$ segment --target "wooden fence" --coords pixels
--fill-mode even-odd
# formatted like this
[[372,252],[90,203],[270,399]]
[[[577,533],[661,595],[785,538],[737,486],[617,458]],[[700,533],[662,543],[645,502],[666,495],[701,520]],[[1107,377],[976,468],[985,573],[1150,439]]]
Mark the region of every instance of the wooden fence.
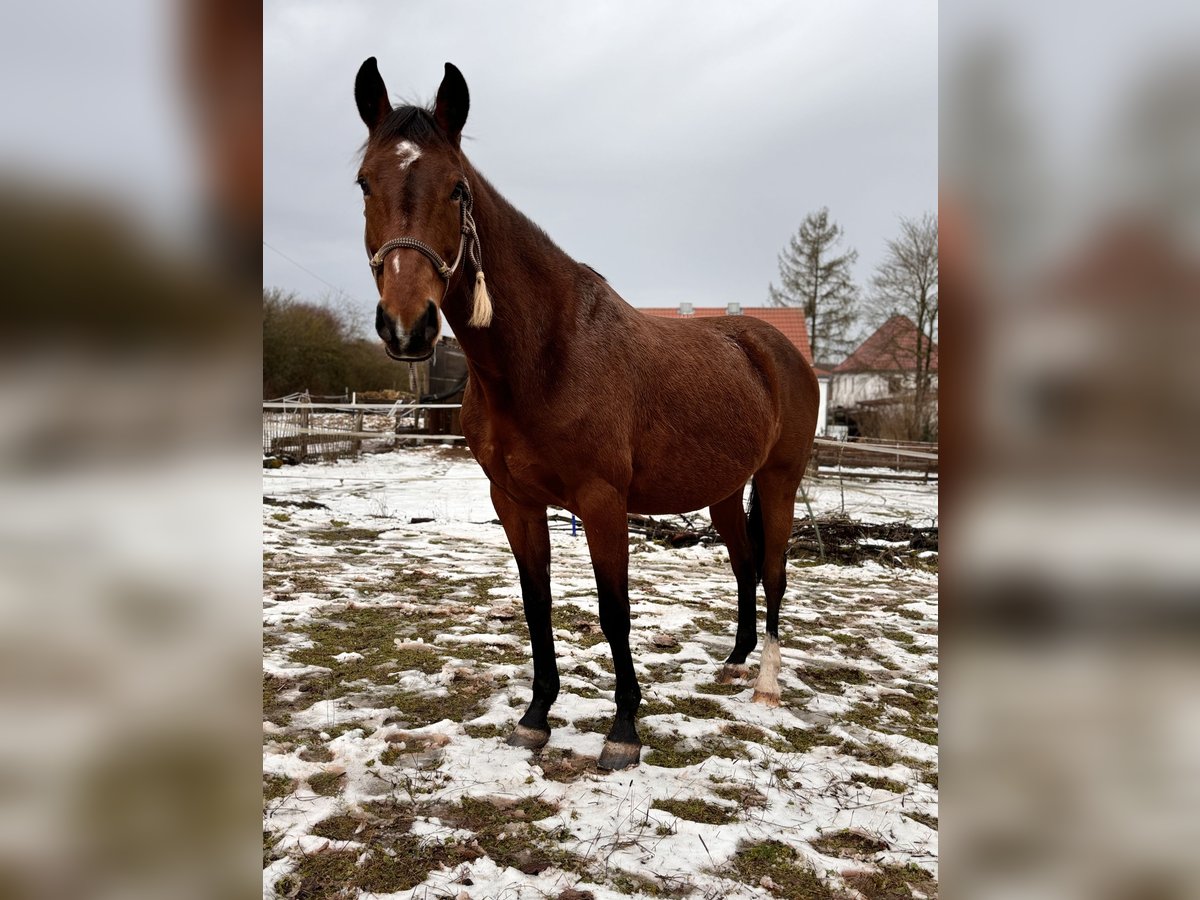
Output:
[[818,468],[848,470],[883,469],[911,474],[928,479],[938,474],[938,444],[907,441],[895,441],[867,438],[851,438],[844,440],[836,440],[819,438],[815,441],[813,459]]
[[[392,403],[314,403],[302,395],[263,403],[263,455],[292,461],[329,460],[429,441],[448,442],[464,440],[455,432],[461,403],[421,404],[403,401]],[[816,438],[812,463],[818,468],[878,478],[891,471],[903,477],[927,480],[938,473],[938,444],[857,438],[842,440]]]

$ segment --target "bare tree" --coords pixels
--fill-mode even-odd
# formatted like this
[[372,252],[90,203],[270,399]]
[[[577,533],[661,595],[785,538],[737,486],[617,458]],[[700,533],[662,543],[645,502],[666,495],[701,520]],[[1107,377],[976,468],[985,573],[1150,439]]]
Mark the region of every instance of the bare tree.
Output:
[[882,321],[897,315],[906,317],[916,326],[915,335],[910,331],[896,330],[894,334],[903,335],[904,346],[894,347],[896,358],[904,360],[903,368],[913,370],[913,385],[908,419],[912,438],[928,440],[936,429],[936,392],[933,382],[936,372],[935,350],[938,337],[938,219],[935,214],[927,213],[916,219],[901,218],[899,236],[887,242],[887,255],[877,268],[873,278],[870,305],[875,316]]
[[847,338],[855,322],[858,290],[852,279],[851,268],[857,259],[857,250],[850,249],[839,255],[834,255],[843,235],[843,229],[830,219],[828,207],[808,214],[798,230],[778,257],[781,287],[769,284],[770,305],[803,308],[810,339],[814,362],[831,364],[843,357],[853,345]]

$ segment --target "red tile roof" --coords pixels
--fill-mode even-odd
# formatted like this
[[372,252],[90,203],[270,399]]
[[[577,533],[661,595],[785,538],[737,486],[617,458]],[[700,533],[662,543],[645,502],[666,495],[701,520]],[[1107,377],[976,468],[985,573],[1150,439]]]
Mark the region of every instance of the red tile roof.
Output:
[[[786,336],[800,351],[806,361],[812,364],[812,354],[803,311],[797,308],[783,307],[742,307],[740,313],[770,323]],[[654,316],[666,318],[682,318],[677,307],[668,308],[638,308],[640,312]],[[725,307],[696,307],[689,318],[710,317],[728,315]]]
[[[907,316],[894,315],[869,337],[844,361],[834,369],[834,373],[869,372],[891,372],[912,371],[916,369],[916,326]],[[938,371],[938,349],[936,343],[931,350],[930,371]]]

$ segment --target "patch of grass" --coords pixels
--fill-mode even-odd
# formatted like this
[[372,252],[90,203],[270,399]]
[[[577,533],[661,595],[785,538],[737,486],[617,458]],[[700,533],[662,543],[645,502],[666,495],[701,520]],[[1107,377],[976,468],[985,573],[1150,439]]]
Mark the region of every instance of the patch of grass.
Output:
[[854,783],[862,784],[869,787],[888,791],[899,794],[903,794],[908,790],[908,786],[904,784],[889,778],[872,776],[859,774],[854,774],[850,780]]
[[315,793],[324,796],[333,796],[341,792],[345,788],[346,778],[344,773],[324,772],[311,776],[307,780],[310,787]]
[[781,704],[786,708],[803,708],[808,701],[815,695],[812,692],[800,687],[788,685],[781,685],[780,696]]
[[514,822],[530,822],[544,819],[559,812],[557,806],[535,797],[523,798],[515,801],[508,798],[485,798],[463,797],[458,804],[436,806],[432,812],[438,818],[457,827],[477,832],[502,831]]
[[358,853],[354,851],[306,853],[300,857],[295,870],[277,881],[275,885],[276,895],[286,897],[302,897],[308,900],[325,900],[342,896],[346,885],[353,883]]
[[862,635],[836,632],[829,635],[837,643],[853,655],[861,655],[871,650],[866,639]]
[[[465,589],[461,583],[436,574],[405,567],[393,568],[388,578],[378,583],[377,588],[380,592],[398,594],[427,603],[437,603]],[[426,618],[420,617],[413,618],[411,613],[404,613],[413,634],[428,640],[450,627],[461,623],[451,618],[446,618],[444,612],[439,616]]]
[[465,731],[470,737],[477,739],[496,737],[506,737],[512,729],[512,725],[482,724],[468,724],[463,726]]
[[650,750],[642,756],[645,764],[669,768],[681,768],[699,764],[710,758],[717,756],[729,759],[737,759],[744,755],[741,745],[728,740],[715,738],[701,741],[699,746],[684,748],[685,740],[676,732],[666,734],[649,729],[641,729],[640,733],[643,743]]
[[329,762],[333,761],[334,757],[333,753],[325,746],[321,744],[308,745],[301,749],[298,755],[301,760],[309,762]]
[[870,765],[886,768],[900,761],[902,757],[890,748],[876,741],[871,741],[862,745],[847,741],[843,741],[839,748],[841,752]]
[[770,739],[766,732],[757,726],[741,723],[729,723],[721,727],[722,733],[739,740],[760,743],[767,743]]
[[344,814],[325,819],[317,823],[311,830],[312,835],[338,841],[353,840],[360,827],[366,828],[363,820]]
[[695,891],[688,882],[681,880],[677,882],[670,877],[654,878],[638,873],[621,870],[613,870],[608,880],[609,884],[620,894],[635,896],[666,897],[687,897]]
[[[569,688],[564,687],[562,692],[572,694],[575,696],[587,699],[599,699],[602,695],[596,688],[589,686],[573,686]],[[590,677],[592,673],[588,672],[586,677]]]
[[670,714],[675,711],[675,707],[669,703],[654,699],[643,699],[638,710],[639,717]]
[[715,695],[724,695],[728,696],[737,694],[745,690],[745,686],[736,684],[705,683],[697,685],[695,689],[700,693]]
[[577,731],[589,733],[607,734],[612,724],[613,718],[610,716],[597,716],[593,717],[587,717],[575,720],[572,724]]
[[678,800],[671,800],[654,800],[652,808],[665,811],[679,818],[699,823],[717,825],[727,824],[738,819],[738,811],[727,807],[706,802],[698,799]]
[[771,894],[788,900],[838,900],[838,896],[820,879],[812,869],[798,861],[798,853],[792,848],[775,840],[751,844],[743,844],[729,864],[735,879],[758,888],[765,878],[769,879]]
[[263,829],[262,836],[263,866],[264,870],[272,862],[277,860],[283,858],[284,854],[275,849],[280,837],[274,832]]
[[866,684],[869,680],[867,673],[857,667],[841,666],[835,666],[825,667],[804,667],[797,672],[804,683],[820,693],[841,694],[847,685],[859,685]]
[[353,528],[342,526],[335,526],[328,528],[310,528],[303,533],[312,540],[329,543],[338,543],[344,541],[355,541],[360,540],[375,541],[383,530],[362,528]]
[[538,798],[524,798],[516,801],[506,798],[476,798],[464,797],[458,804],[433,806],[428,813],[456,827],[474,831],[473,840],[500,867],[510,866],[526,874],[535,874],[554,866],[570,872],[583,873],[586,865],[584,861],[561,848],[557,842],[570,835],[563,829],[552,833],[529,823],[557,814],[557,807]]
[[672,697],[671,700],[677,712],[692,718],[717,718],[726,716],[722,706],[714,701],[698,697]]
[[541,768],[545,778],[562,783],[572,783],[585,773],[598,771],[594,759],[575,755],[572,750],[553,747],[547,747],[536,754],[537,764]]
[[598,616],[594,613],[585,610],[573,603],[562,603],[552,604],[551,611],[552,628],[571,632],[572,642],[583,648],[588,648],[604,642],[606,640],[602,632]]
[[270,518],[277,522],[284,523],[288,522],[292,519],[289,513],[273,513]]
[[280,695],[291,690],[297,686],[295,682],[279,678],[271,674],[264,673],[262,679],[262,713],[264,721],[269,721],[282,726],[288,725],[290,721],[292,712],[296,711],[299,704],[295,701],[284,701]]
[[915,639],[911,633],[899,629],[883,628],[880,632],[883,637],[907,647],[911,647],[915,643]]
[[446,695],[438,696],[397,690],[389,693],[384,701],[397,711],[386,719],[384,724],[398,724],[410,729],[424,727],[445,719],[462,724],[481,715],[495,685],[483,679],[454,683]]
[[869,703],[860,701],[853,704],[850,710],[839,715],[842,720],[868,728],[876,728],[885,716],[886,712],[882,703]]
[[822,835],[811,843],[814,848],[824,855],[852,859],[865,859],[876,854],[890,849],[886,842],[855,831],[842,830]]
[[296,790],[296,782],[292,779],[282,776],[271,774],[263,775],[263,795],[264,801],[279,799],[289,795]]
[[939,790],[938,783],[938,771],[929,771],[924,773],[919,777],[922,782],[932,786],[935,790]]
[[333,725],[323,729],[325,733],[329,734],[331,740],[351,731],[360,730],[366,735],[371,734],[374,730],[373,726],[367,724],[362,722],[350,720]]
[[[731,634],[730,621],[718,619],[710,616],[704,616],[693,619],[692,624],[701,632],[705,632],[713,635],[724,636]],[[736,622],[736,618],[732,621]]]
[[718,784],[712,788],[713,793],[722,798],[736,803],[745,809],[753,807],[765,807],[768,799],[760,792],[750,786],[739,784]]
[[928,814],[917,812],[905,812],[904,815],[936,831],[938,830],[938,818]]
[[936,897],[938,884],[929,873],[914,864],[905,866],[887,865],[880,866],[874,871],[849,872],[843,876],[845,883],[859,892],[868,900],[909,900],[915,896],[914,891],[925,897]]
[[682,667],[676,662],[658,662],[645,666],[646,676],[641,680],[655,683],[667,683],[680,681],[683,676]]
[[[330,613],[327,619],[309,623],[302,632],[312,646],[290,650],[289,655],[295,662],[327,668],[330,674],[322,676],[323,692],[319,699],[334,699],[351,691],[355,682],[383,683],[393,671],[414,669],[430,674],[439,672],[444,664],[436,649],[415,645],[398,648],[395,644],[396,637],[413,621],[411,613],[388,607],[352,605]],[[333,657],[347,653],[358,653],[359,657],[339,661]]]
[[805,753],[818,746],[836,746],[842,743],[841,739],[822,728],[781,728],[777,730],[781,736],[790,746],[793,752]]

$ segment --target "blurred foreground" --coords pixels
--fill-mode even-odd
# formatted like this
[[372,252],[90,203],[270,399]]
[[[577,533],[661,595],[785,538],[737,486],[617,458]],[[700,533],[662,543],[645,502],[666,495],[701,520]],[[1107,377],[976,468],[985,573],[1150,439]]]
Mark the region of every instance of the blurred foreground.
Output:
[[0,146],[0,510],[0,895],[8,897],[254,897],[254,839],[258,808],[258,619],[255,599],[259,582],[257,407],[259,357],[258,236],[261,211],[259,9],[235,3],[9,4],[0,23],[4,128]]
[[1088,17],[1054,6],[1019,4],[983,14],[942,10],[942,57],[942,336],[942,394],[945,561],[943,746],[948,776],[943,816],[949,824],[943,878],[949,895],[996,897],[1193,897],[1200,893],[1200,865],[1193,850],[1200,838],[1200,644],[1200,353],[1200,21],[1195,6],[1172,11],[1158,4]]

